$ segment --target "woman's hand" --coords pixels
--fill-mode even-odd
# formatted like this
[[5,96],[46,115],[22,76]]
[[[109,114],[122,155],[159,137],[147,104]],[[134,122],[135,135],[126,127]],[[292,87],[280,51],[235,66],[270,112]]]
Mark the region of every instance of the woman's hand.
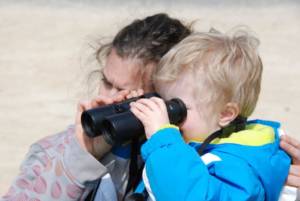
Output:
[[131,109],[131,110],[136,117],[142,122],[144,126],[147,139],[148,139],[159,129],[165,124],[169,124],[169,120],[166,106],[164,102],[161,98],[153,97],[149,99],[140,99],[135,102],[130,103]]
[[292,158],[292,162],[286,184],[290,186],[292,186],[296,187],[300,189],[300,142],[294,138],[286,135],[282,135],[281,138],[280,144],[281,148],[285,150]]
[[126,95],[126,99],[128,99],[140,96],[144,94],[144,93],[143,89],[138,89],[136,90],[132,90]]
[[107,144],[103,137],[104,136],[100,136],[93,138],[88,137],[84,132],[81,123],[81,116],[83,112],[83,111],[98,107],[105,105],[110,104],[124,100],[129,93],[129,91],[127,90],[123,90],[118,93],[114,96],[112,97],[108,97],[100,95],[95,98],[91,100],[81,101],[78,104],[78,105],[75,124],[75,133],[81,147],[93,155],[95,158],[100,159],[108,152],[110,151],[111,147],[111,145]]

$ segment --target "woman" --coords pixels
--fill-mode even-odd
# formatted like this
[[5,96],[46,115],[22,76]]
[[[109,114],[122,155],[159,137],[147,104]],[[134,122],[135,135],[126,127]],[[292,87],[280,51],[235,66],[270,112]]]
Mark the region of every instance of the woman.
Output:
[[7,195],[3,197],[3,200],[25,200],[29,198],[43,200],[84,200],[91,190],[95,188],[99,179],[102,178],[99,189],[107,188],[99,193],[96,199],[105,200],[114,200],[120,197],[124,194],[128,177],[127,171],[129,164],[128,160],[129,156],[124,148],[114,148],[112,152],[108,153],[111,148],[101,137],[92,139],[87,137],[83,132],[80,120],[82,111],[102,105],[120,101],[129,96],[134,96],[140,93],[153,91],[151,80],[151,75],[159,60],[169,49],[191,33],[190,29],[182,24],[179,20],[168,17],[166,14],[157,14],[141,20],[136,20],[121,30],[115,37],[112,42],[101,47],[97,51],[97,59],[102,63],[104,58],[105,66],[99,71],[102,75],[102,81],[99,91],[100,95],[92,100],[82,101],[78,104],[75,126],[71,126],[65,131],[57,135],[47,137],[32,145],[30,150],[26,158],[21,167],[21,172],[12,185]]
[[[120,101],[131,96],[135,96],[144,92],[154,91],[150,80],[151,75],[161,57],[178,42],[191,33],[190,29],[177,20],[171,18],[164,14],[157,14],[141,20],[136,20],[119,31],[112,42],[99,48],[96,55],[100,63],[105,62],[104,67],[99,71],[102,75],[102,80],[99,91],[99,96],[91,100],[81,101],[78,105],[75,126],[71,126],[65,131],[59,134],[47,137],[32,145],[21,167],[21,171],[19,175],[11,186],[9,192],[0,200],[25,200],[29,198],[39,200],[83,200],[89,195],[96,200],[120,200],[126,192],[136,185],[133,178],[129,179],[131,184],[127,187],[129,163],[129,157],[128,147],[114,147],[111,151],[111,146],[105,142],[102,137],[88,138],[83,132],[80,120],[81,114],[85,110]],[[299,168],[299,147],[292,149],[293,143],[284,139],[283,146],[294,157],[295,169]],[[288,184],[295,186],[300,184],[298,171],[298,182],[294,179],[288,180]],[[296,176],[294,170],[290,175]],[[94,191],[90,194],[93,189],[99,189]]]

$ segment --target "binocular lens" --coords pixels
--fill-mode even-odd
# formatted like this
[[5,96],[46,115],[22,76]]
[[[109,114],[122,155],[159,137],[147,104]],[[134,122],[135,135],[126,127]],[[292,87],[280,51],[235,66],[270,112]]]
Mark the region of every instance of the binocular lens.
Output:
[[171,100],[166,102],[167,109],[169,117],[170,123],[173,124],[177,125],[184,121],[187,115],[187,110],[185,105],[181,99],[175,98],[176,99],[171,99]]
[[120,143],[128,141],[134,138],[136,138],[144,134],[144,128],[142,122],[138,119],[135,116],[131,111],[130,111],[119,114],[116,114],[111,116],[104,119],[102,125],[102,133],[105,139],[110,141],[108,142],[111,142]]
[[94,137],[95,133],[98,133],[94,123],[93,116],[91,116],[86,113],[82,115],[82,118],[84,118],[84,122],[86,123],[82,124],[85,132],[89,137]]
[[82,126],[87,136],[91,137],[95,137],[101,135],[101,126],[104,119],[106,117],[116,113],[115,111],[115,107],[112,106],[114,105],[108,105],[104,106],[96,108],[90,110],[84,111],[81,117],[81,120]]

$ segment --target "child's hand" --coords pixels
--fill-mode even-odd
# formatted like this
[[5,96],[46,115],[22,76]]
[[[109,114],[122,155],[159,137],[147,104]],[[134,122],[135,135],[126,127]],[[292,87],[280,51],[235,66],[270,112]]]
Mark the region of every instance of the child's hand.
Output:
[[136,117],[143,123],[145,129],[145,133],[148,139],[159,129],[165,124],[169,124],[169,120],[166,106],[164,102],[161,98],[153,97],[149,99],[140,99],[135,102],[130,103],[131,109],[131,110]]

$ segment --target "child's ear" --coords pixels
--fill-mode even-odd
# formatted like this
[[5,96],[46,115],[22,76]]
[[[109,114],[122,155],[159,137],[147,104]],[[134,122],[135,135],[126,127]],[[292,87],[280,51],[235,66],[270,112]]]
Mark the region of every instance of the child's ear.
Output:
[[224,127],[226,126],[237,117],[240,111],[239,108],[238,104],[232,102],[228,102],[223,109],[220,114],[219,121],[219,125],[220,127]]

